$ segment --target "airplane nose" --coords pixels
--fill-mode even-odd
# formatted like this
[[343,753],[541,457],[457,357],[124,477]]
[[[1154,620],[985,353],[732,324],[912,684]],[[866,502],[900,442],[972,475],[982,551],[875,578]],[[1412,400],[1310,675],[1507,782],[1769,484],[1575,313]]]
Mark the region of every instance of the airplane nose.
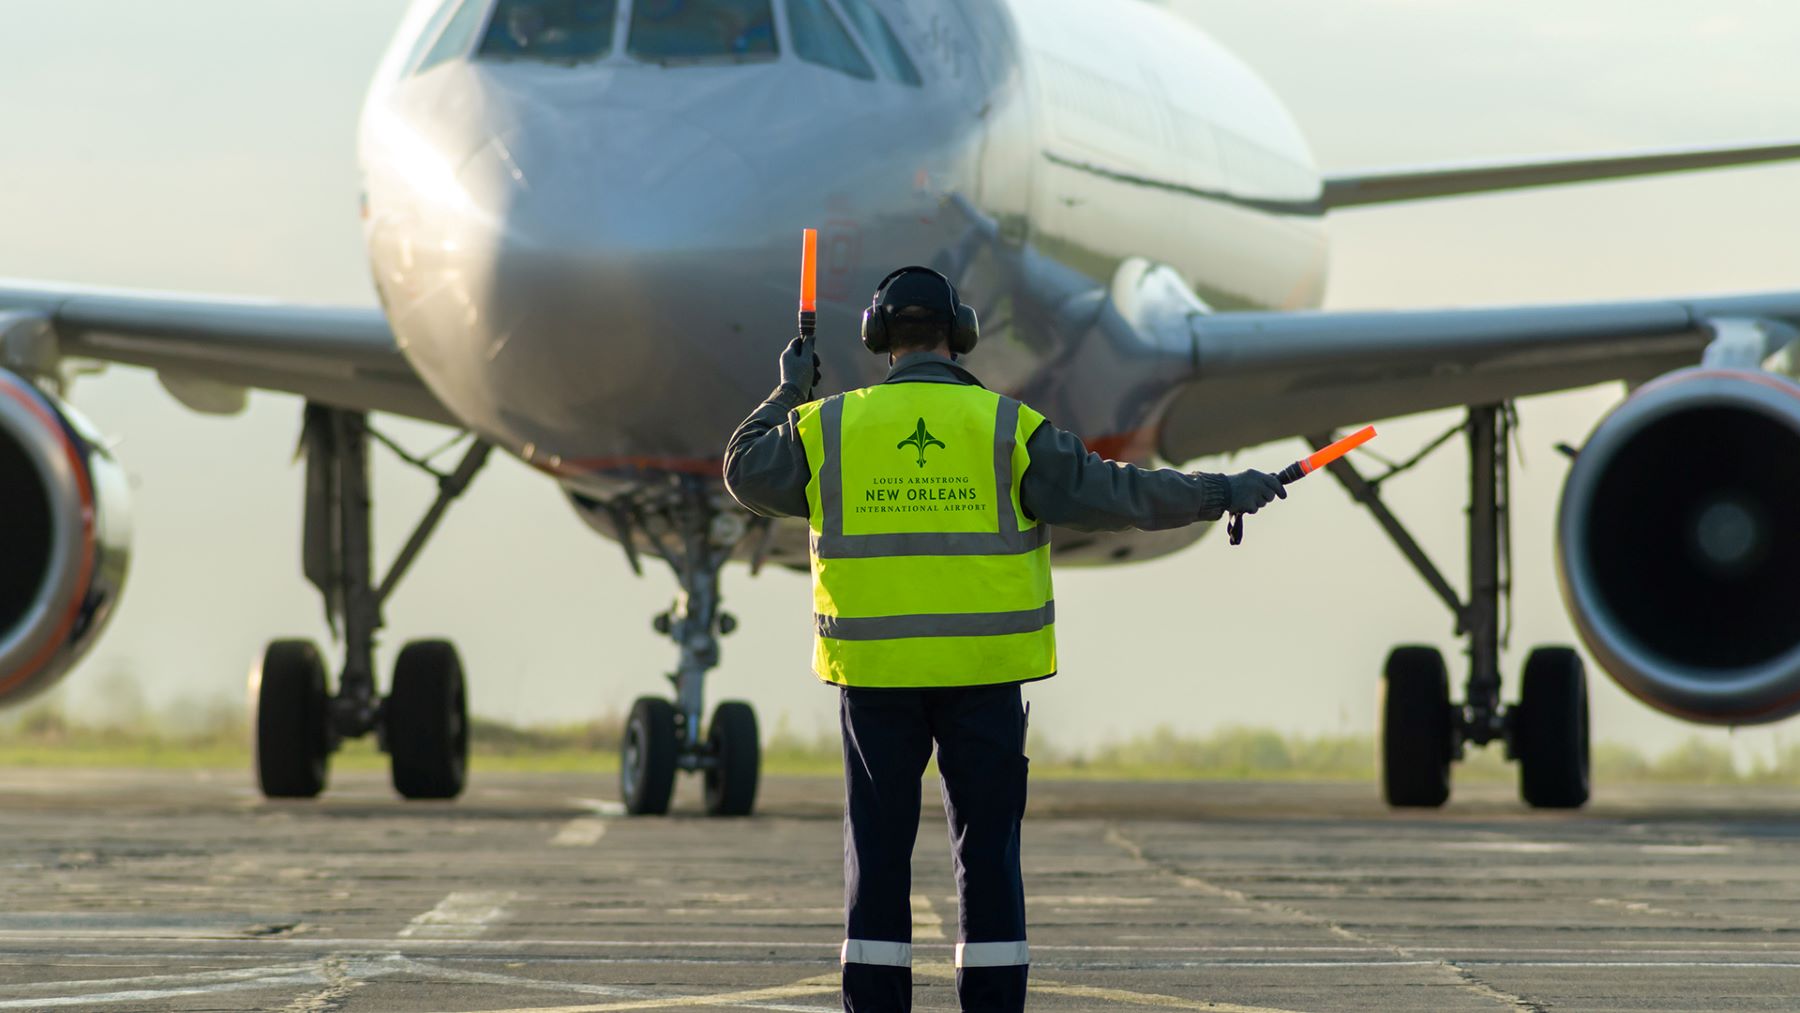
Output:
[[496,199],[506,244],[524,249],[543,248],[568,253],[636,255],[671,248],[671,244],[708,246],[716,234],[743,215],[742,201],[761,186],[753,165],[717,135],[664,113],[618,108],[550,108],[535,108],[516,116],[516,125],[495,135],[462,172],[466,183]]
[[765,183],[749,160],[713,133],[669,113],[593,107],[534,110],[482,148],[461,173],[465,186],[492,209],[465,254],[482,302],[468,357],[495,405],[518,405],[517,392],[530,391],[530,409],[516,413],[505,426],[526,442],[599,461],[623,454],[696,460],[714,458],[742,409],[739,386],[752,355],[754,322],[782,320],[780,306],[747,282],[773,233]]

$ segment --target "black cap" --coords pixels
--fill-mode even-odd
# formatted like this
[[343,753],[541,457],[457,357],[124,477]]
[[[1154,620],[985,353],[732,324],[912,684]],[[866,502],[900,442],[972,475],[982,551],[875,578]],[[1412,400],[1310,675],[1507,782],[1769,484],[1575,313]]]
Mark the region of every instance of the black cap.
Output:
[[950,321],[954,312],[950,305],[950,295],[946,282],[934,275],[916,271],[903,274],[889,283],[880,304],[889,309],[893,318]]

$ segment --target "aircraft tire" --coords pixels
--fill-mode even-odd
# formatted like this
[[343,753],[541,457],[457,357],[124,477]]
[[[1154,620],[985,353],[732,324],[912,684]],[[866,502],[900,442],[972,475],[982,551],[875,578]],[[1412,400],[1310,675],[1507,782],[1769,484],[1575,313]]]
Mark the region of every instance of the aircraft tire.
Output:
[[1401,646],[1392,650],[1385,665],[1382,740],[1382,774],[1384,798],[1393,807],[1441,807],[1450,794],[1454,734],[1453,713],[1449,699],[1448,676],[1442,654],[1435,647]]
[[306,640],[276,640],[267,645],[259,667],[252,675],[250,690],[255,708],[255,760],[260,790],[269,798],[313,798],[320,794],[326,783],[329,748],[326,683],[323,661],[314,643]]
[[629,717],[621,747],[621,792],[626,810],[631,815],[661,815],[667,813],[673,791],[677,754],[675,709],[667,699],[643,696],[635,702]]
[[396,661],[392,688],[384,704],[383,717],[394,788],[406,799],[450,799],[459,796],[466,784],[468,749],[468,722],[464,673],[457,651],[451,643],[442,639],[407,642]]
[[1585,683],[1585,667],[1579,655],[1569,647],[1541,647],[1533,650],[1526,661],[1514,730],[1514,750],[1519,762],[1521,797],[1533,808],[1577,808],[1587,803],[1590,793],[1589,713]]
[[708,740],[709,751],[715,762],[704,771],[704,789],[705,811],[711,816],[747,816],[752,812],[759,783],[760,763],[759,728],[753,708],[742,701],[725,701],[715,709],[710,726]]

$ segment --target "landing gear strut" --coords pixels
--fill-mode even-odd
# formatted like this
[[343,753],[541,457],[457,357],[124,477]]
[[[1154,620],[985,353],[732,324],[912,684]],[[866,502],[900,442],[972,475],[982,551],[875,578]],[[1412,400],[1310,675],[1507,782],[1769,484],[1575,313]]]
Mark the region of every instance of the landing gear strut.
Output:
[[[1520,702],[1509,709],[1502,704],[1500,655],[1507,639],[1500,615],[1510,593],[1509,492],[1508,451],[1515,420],[1510,405],[1471,405],[1462,429],[1467,439],[1471,467],[1468,524],[1469,599],[1464,602],[1379,496],[1380,483],[1408,469],[1456,434],[1453,429],[1413,458],[1373,480],[1364,478],[1347,459],[1332,463],[1328,469],[1370,513],[1455,617],[1457,636],[1466,638],[1469,667],[1462,705],[1451,702],[1447,670],[1440,652],[1429,646],[1399,646],[1389,656],[1385,670],[1382,739],[1384,795],[1391,806],[1438,807],[1450,797],[1450,763],[1463,757],[1465,745],[1506,742],[1509,757],[1520,761],[1521,795],[1533,807],[1579,807],[1589,798],[1589,741],[1585,678],[1580,657],[1569,647],[1543,647],[1532,651],[1525,666]],[[1330,433],[1310,438],[1320,448],[1332,441]]]
[[720,508],[719,495],[695,477],[683,476],[662,487],[608,504],[582,504],[587,509],[604,509],[635,570],[641,570],[635,539],[639,533],[674,572],[681,587],[673,606],[653,619],[653,629],[673,640],[679,651],[676,670],[669,675],[675,698],[641,697],[633,705],[621,746],[621,791],[627,812],[640,816],[667,813],[677,771],[702,772],[705,782],[704,805],[709,816],[743,816],[753,810],[760,774],[760,743],[756,716],[749,704],[731,700],[718,704],[709,723],[703,726],[705,676],[719,663],[719,637],[735,631],[736,618],[720,608],[719,574],[726,561],[746,540],[766,541],[767,523],[759,520],[748,525]]
[[[492,445],[475,439],[453,473],[437,473],[426,460],[411,457],[369,427],[365,414],[308,403],[301,443],[307,461],[303,558],[304,576],[320,591],[334,634],[341,634],[345,654],[335,694],[329,692],[322,655],[310,641],[280,640],[270,643],[252,679],[258,782],[268,797],[315,797],[326,785],[329,756],[344,740],[376,731],[391,758],[394,787],[406,798],[454,798],[464,787],[468,748],[466,690],[461,662],[449,641],[425,640],[406,644],[398,657],[388,698],[377,695],[374,673],[376,634],[383,625],[382,607],[437,526],[448,506],[465,491],[488,458]],[[436,476],[440,492],[383,580],[376,584],[372,564],[368,447],[371,436],[389,446],[402,459]]]

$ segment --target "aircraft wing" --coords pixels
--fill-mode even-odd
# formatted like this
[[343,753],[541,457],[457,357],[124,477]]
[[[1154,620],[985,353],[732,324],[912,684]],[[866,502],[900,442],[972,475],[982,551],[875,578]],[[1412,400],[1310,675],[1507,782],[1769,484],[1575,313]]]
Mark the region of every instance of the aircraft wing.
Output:
[[1500,191],[1559,184],[1614,179],[1687,170],[1748,165],[1800,157],[1800,143],[1788,141],[1722,146],[1669,148],[1561,158],[1452,163],[1371,170],[1326,176],[1314,212],[1348,207]]
[[0,362],[20,372],[52,372],[60,358],[86,359],[151,368],[175,397],[202,411],[231,411],[234,389],[255,388],[286,392],[342,408],[388,412],[455,425],[457,419],[430,393],[405,360],[380,309],[331,307],[257,300],[122,291],[0,280]]
[[[1485,403],[1615,380],[1642,381],[1697,362],[1713,337],[1712,322],[1731,319],[1757,321],[1760,358],[1779,350],[1800,328],[1800,291],[1754,295],[1552,306],[1393,311],[1186,314],[1182,323],[1166,312],[1143,322],[1164,333],[1146,335],[1162,348],[1191,347],[1186,380],[1178,385],[1161,417],[1157,448],[1165,459],[1178,462],[1291,436],[1316,434],[1347,424],[1447,407]],[[1185,336],[1167,333],[1185,325]]]

